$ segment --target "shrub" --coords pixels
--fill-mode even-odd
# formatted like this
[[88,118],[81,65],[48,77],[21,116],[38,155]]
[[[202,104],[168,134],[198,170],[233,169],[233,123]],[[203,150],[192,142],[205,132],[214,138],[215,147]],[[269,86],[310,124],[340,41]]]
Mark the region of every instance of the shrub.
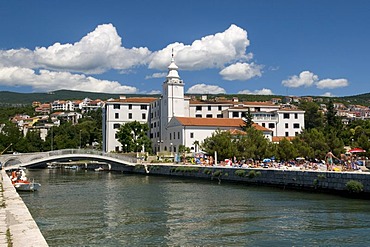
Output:
[[235,173],[236,176],[244,177],[246,175],[246,171],[244,170],[236,170]]
[[190,172],[188,173],[194,172],[198,172],[199,170],[199,168],[197,167],[187,167],[182,166],[175,168],[175,170],[173,171],[178,172],[183,172],[185,173]]
[[218,177],[222,176],[222,171],[220,170],[215,171],[212,175],[214,177]]
[[208,175],[212,174],[212,170],[210,169],[205,169],[204,168],[203,173]]
[[261,175],[261,172],[259,171],[257,172],[253,170],[251,170],[247,175],[247,177],[251,179]]
[[364,187],[362,183],[358,181],[354,180],[351,180],[347,182],[346,185],[347,190],[351,193],[358,193],[362,192]]

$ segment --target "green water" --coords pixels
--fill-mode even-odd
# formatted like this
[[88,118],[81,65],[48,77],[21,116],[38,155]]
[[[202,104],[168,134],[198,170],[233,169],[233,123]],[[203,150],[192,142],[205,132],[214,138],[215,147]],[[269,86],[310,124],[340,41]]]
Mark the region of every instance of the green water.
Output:
[[219,184],[215,181],[191,180],[165,177],[153,177],[115,173],[87,171],[55,170],[28,170],[28,177],[33,178],[42,184],[41,189],[34,193],[21,193],[22,197],[50,246],[370,246],[370,201],[351,199],[323,194],[316,194],[268,188],[223,183]]

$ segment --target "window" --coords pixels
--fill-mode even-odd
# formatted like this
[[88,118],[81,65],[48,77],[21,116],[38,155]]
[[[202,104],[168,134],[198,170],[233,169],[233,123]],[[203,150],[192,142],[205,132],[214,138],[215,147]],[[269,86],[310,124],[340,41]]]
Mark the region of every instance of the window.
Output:
[[194,133],[190,133],[190,138],[194,138]]
[[156,127],[156,122],[154,122],[154,127]]
[[259,107],[255,107],[255,111],[258,112],[262,111],[261,110],[261,108]]
[[238,118],[239,116],[239,112],[233,112],[232,117],[234,118]]
[[132,104],[129,104],[128,107],[128,109],[132,109]]
[[283,116],[284,119],[289,119],[290,118],[290,114],[288,113],[284,113]]
[[262,127],[265,127],[265,123],[262,123]]
[[293,126],[294,129],[299,129],[300,128],[300,124],[298,123],[294,123]]
[[207,113],[206,118],[212,118],[213,117],[212,114],[208,114]]
[[170,133],[169,139],[171,140],[172,138],[172,134]]
[[289,133],[287,132],[285,132],[285,136],[288,137],[289,135]]
[[115,113],[115,119],[118,119],[119,117],[119,113]]
[[146,114],[144,113],[142,113],[142,119],[146,119]]
[[198,118],[202,118],[202,115],[200,114],[196,114],[195,117]]
[[222,106],[218,106],[218,110],[221,111],[222,110]]
[[117,123],[113,125],[114,130],[115,129],[119,129],[120,128],[120,124]]
[[208,111],[211,111],[211,106],[208,106]]
[[298,113],[296,113],[294,115],[296,120],[297,118],[298,120]]
[[180,139],[180,132],[178,132],[178,139]]
[[196,106],[196,111],[201,111],[202,110],[202,106]]
[[275,128],[275,124],[273,123],[269,123],[268,127],[271,128]]
[[120,109],[120,105],[118,104],[114,104],[113,107],[113,109]]
[[176,147],[174,147],[174,151],[176,154]]
[[217,118],[223,118],[223,115],[221,114],[217,114]]
[[146,110],[147,109],[147,105],[141,105],[141,110]]
[[173,136],[173,138],[176,139],[176,136],[174,131]]
[[295,132],[295,136],[296,136],[300,133],[297,132]]
[[129,119],[132,119],[132,113],[129,113],[128,116]]
[[288,125],[288,123],[285,123],[285,128],[289,128]]
[[150,138],[153,138],[153,133],[150,133]]
[[118,139],[118,135],[119,134],[115,133],[115,139]]

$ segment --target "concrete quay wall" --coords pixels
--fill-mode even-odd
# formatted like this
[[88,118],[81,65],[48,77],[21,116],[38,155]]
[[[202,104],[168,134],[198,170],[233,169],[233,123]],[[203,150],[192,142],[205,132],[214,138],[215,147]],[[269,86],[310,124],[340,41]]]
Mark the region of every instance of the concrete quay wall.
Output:
[[364,172],[356,172],[306,171],[296,170],[264,169],[248,168],[210,167],[188,165],[148,164],[144,165],[140,164],[135,166],[132,172],[137,173],[141,173],[149,175],[162,175],[188,177],[217,180],[221,181],[240,182],[252,184],[256,184],[306,190],[312,190],[338,193],[345,192],[350,192],[347,187],[347,182],[354,180],[361,183],[363,186],[362,194],[370,194],[370,173]]
[[0,246],[9,246],[6,244],[11,243],[13,247],[43,247],[48,245],[40,230],[23,201],[12,184],[8,176],[3,169],[1,172],[0,178],[2,185],[2,193],[1,191],[2,205],[0,208]]

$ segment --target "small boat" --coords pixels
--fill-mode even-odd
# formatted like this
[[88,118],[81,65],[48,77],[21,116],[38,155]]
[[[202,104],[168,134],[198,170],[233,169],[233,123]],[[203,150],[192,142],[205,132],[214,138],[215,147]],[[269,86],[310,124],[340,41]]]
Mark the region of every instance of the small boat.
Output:
[[27,180],[28,181],[17,181],[13,183],[13,184],[17,191],[37,191],[41,186],[41,184],[40,183],[36,183],[33,181],[31,182]]
[[41,184],[39,183],[35,183],[34,180],[30,181],[27,178],[24,171],[20,169],[20,170],[13,171],[11,175],[11,179],[12,183],[17,191],[34,191],[38,190],[41,186]]

